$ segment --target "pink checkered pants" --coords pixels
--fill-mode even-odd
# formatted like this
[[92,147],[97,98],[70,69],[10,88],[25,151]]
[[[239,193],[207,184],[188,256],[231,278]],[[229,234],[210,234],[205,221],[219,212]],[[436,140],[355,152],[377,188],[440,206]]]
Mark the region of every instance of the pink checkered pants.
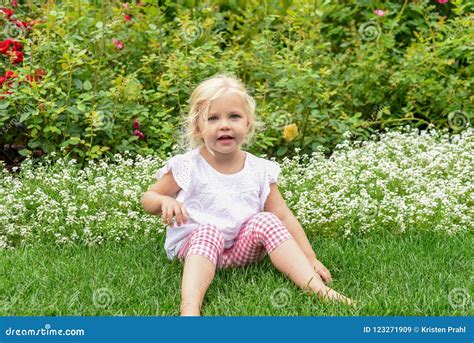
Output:
[[241,226],[240,231],[233,244],[230,248],[224,250],[224,238],[222,233],[216,226],[209,224],[204,224],[197,227],[186,239],[178,253],[178,258],[183,261],[188,255],[197,254],[206,257],[218,268],[235,267],[255,262],[262,260],[267,252],[269,253],[283,242],[293,238],[280,220],[272,212],[260,212],[249,219]]

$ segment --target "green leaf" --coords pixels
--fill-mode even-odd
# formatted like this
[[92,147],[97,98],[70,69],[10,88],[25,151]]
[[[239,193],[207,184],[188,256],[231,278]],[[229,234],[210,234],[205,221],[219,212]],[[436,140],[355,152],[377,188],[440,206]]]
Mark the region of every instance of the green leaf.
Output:
[[73,136],[72,138],[71,136],[69,140],[74,144],[78,144],[81,140],[80,137]]
[[83,84],[83,89],[87,91],[91,90],[92,89],[92,85],[89,80],[86,80]]
[[276,151],[277,156],[282,156],[287,152],[288,148],[288,146],[282,146],[278,148],[277,153]]
[[43,131],[44,133],[49,132],[54,132],[60,134],[61,134],[61,130],[55,126],[47,126]]
[[34,149],[40,146],[41,144],[41,142],[37,141],[29,141],[28,144],[29,147],[33,149]]
[[73,81],[75,85],[78,89],[82,89],[83,85],[81,80],[76,78],[74,78]]
[[20,120],[18,121],[23,122],[30,117],[31,113],[30,112],[26,112],[24,113],[20,116]]
[[10,101],[7,101],[0,103],[0,109],[4,109],[8,108],[10,103],[8,102]]
[[307,137],[304,137],[304,144],[305,146],[309,144],[309,143],[313,141],[313,137],[309,136],[305,136]]
[[25,157],[30,155],[32,154],[31,150],[27,149],[21,149],[23,150],[19,150],[18,152],[21,156],[25,156]]
[[319,146],[321,145],[317,142],[313,142],[311,146],[311,147],[313,151],[317,151]]

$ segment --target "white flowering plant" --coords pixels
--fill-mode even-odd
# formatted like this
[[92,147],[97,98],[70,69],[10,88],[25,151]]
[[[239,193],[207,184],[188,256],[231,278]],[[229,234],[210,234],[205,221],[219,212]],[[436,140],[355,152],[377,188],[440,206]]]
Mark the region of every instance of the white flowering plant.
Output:
[[403,233],[409,231],[418,231],[440,232],[448,234],[464,233],[473,229],[473,219],[474,139],[471,127],[459,134],[450,134],[446,131],[432,130],[420,131],[407,126],[399,130],[387,131],[378,135],[373,135],[369,141],[350,141],[350,134],[345,135],[346,140],[340,144],[329,158],[325,158],[322,152],[314,152],[311,157],[298,155],[283,161],[284,176],[281,185],[285,189],[284,197],[303,226],[320,233],[339,235],[344,237],[388,230],[394,233]]
[[30,157],[24,161],[18,175],[2,170],[0,185],[0,248],[10,248],[22,243],[28,244],[39,241],[63,244],[79,242],[89,245],[94,245],[109,241],[131,240],[135,237],[158,234],[162,231],[159,218],[147,215],[142,211],[140,197],[150,181],[150,177],[157,169],[162,161],[151,156],[131,158],[128,153],[114,155],[114,162],[106,158],[99,162],[92,163],[82,169],[77,167],[74,159],[68,160],[62,157],[53,162],[54,155],[35,165]]
[[[450,235],[472,231],[473,223],[474,136],[471,128],[456,134],[431,129],[423,131],[406,127],[401,130],[386,131],[365,142],[351,141],[349,133],[328,159],[322,152],[315,152],[310,156],[297,154],[281,161],[282,171],[279,184],[286,201],[308,233],[344,237],[372,234],[383,231],[402,233],[423,231],[444,233]],[[114,154],[114,160],[105,159],[99,162],[94,162],[81,169],[73,159],[60,158],[53,162],[54,154],[38,163],[28,157],[17,173],[0,168],[0,248],[7,249],[37,242],[52,242],[60,245],[73,243],[95,245],[163,234],[164,225],[160,218],[146,214],[142,209],[140,199],[164,160],[151,156],[131,158],[129,154]]]

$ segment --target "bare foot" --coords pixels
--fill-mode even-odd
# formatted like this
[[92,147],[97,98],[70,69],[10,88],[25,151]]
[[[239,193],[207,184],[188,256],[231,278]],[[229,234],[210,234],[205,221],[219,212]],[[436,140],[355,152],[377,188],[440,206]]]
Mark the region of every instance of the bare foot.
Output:
[[326,301],[339,301],[345,303],[345,304],[353,306],[357,304],[355,301],[343,295],[329,287],[325,287],[320,290],[317,293],[319,297]]

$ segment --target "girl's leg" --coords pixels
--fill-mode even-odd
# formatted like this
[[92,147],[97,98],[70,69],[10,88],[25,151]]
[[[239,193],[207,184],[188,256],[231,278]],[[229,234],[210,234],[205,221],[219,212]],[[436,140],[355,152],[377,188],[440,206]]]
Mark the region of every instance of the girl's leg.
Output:
[[335,299],[345,301],[349,304],[351,301],[325,285],[318,273],[314,270],[305,254],[304,253],[280,220],[273,213],[267,212],[261,212],[252,217],[243,227],[232,248],[224,251],[220,267],[238,266],[261,260],[266,252],[270,255],[270,259],[277,269],[289,277],[293,282],[304,290],[317,294],[324,299]]
[[312,292],[325,299],[332,300],[330,299],[339,300],[345,302],[348,304],[353,304],[352,300],[344,296],[325,285],[318,273],[314,271],[309,261],[297,243],[293,238],[282,243],[273,250],[269,255],[272,262],[277,269],[286,275],[298,286],[304,290]]
[[203,298],[204,298],[205,294],[215,275],[215,265],[207,258],[203,256],[194,254],[196,255],[189,255],[186,257],[183,271],[182,286],[181,305],[180,316],[199,316]]
[[178,253],[178,257],[185,260],[182,282],[181,299],[181,316],[199,316],[202,302],[208,288],[214,278],[216,266],[224,248],[224,239],[220,230],[213,226],[208,224],[199,227],[191,233]]

